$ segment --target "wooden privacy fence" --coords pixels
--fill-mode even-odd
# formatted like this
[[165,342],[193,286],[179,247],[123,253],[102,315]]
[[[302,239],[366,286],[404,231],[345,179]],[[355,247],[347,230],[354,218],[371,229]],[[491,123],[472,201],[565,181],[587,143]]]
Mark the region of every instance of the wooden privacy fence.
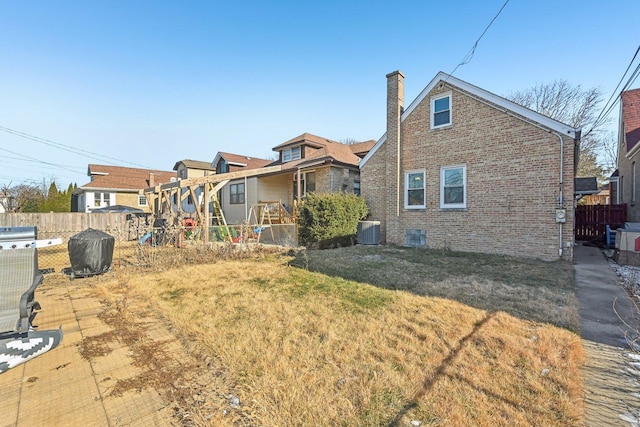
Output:
[[575,236],[576,240],[591,240],[604,235],[605,231],[606,225],[610,225],[612,229],[622,227],[626,221],[627,207],[626,203],[616,205],[578,205],[575,214]]
[[130,221],[127,221],[127,214],[123,213],[52,213],[0,213],[0,227],[25,226],[37,226],[38,238],[50,238],[63,237],[65,240],[77,233],[90,228],[101,230],[113,236],[117,240],[128,240],[132,238],[130,235]]
[[64,268],[70,266],[67,246],[70,238],[76,234],[89,228],[102,230],[115,238],[114,260],[135,254],[137,241],[126,242],[136,238],[136,230],[131,228],[137,224],[132,220],[127,220],[127,214],[121,213],[0,213],[0,227],[27,226],[37,226],[38,239],[62,238],[64,244],[38,249],[38,263],[41,270],[49,272],[60,272]]

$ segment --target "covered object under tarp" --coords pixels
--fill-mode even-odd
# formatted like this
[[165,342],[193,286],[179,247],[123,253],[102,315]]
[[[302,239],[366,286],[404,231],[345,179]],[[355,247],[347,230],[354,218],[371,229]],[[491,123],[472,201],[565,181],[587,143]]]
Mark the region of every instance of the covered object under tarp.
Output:
[[82,277],[100,274],[107,272],[111,266],[115,241],[114,237],[102,231],[90,228],[75,235],[69,239],[68,245],[68,249],[71,266],[71,277]]

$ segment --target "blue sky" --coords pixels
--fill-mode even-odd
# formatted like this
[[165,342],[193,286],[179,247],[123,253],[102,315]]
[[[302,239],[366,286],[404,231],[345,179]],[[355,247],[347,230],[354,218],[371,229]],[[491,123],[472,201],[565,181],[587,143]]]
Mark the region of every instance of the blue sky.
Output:
[[[384,133],[386,74],[398,69],[405,73],[405,102],[407,106],[439,71],[452,72],[499,9],[505,0],[429,2],[328,1],[318,2],[117,1],[113,2],[62,1],[0,2],[0,126],[82,150],[92,159],[0,130],[0,186],[55,179],[59,186],[87,183],[87,163],[138,166],[170,170],[178,159],[212,160],[218,150],[271,159],[273,147],[305,131],[336,140],[376,140]],[[639,1],[511,0],[480,42],[470,63],[458,68],[454,76],[501,96],[560,78],[586,88],[599,87],[608,99],[640,43],[636,17],[640,15]]]

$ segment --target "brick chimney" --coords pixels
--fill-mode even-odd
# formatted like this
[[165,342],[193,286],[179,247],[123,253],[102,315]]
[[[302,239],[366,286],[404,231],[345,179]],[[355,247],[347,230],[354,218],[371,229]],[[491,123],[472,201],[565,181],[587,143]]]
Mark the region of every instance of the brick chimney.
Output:
[[[392,228],[395,223],[397,228],[397,220],[392,220],[400,215],[401,204],[401,115],[403,110],[404,100],[404,74],[398,70],[386,75],[387,81],[387,115],[386,138],[386,175],[388,186],[387,192],[388,196],[387,217],[387,224],[388,228]],[[393,230],[387,230],[387,236],[395,234]]]
[[155,185],[155,177],[153,173],[149,173],[149,180],[148,178],[149,188],[156,186]]

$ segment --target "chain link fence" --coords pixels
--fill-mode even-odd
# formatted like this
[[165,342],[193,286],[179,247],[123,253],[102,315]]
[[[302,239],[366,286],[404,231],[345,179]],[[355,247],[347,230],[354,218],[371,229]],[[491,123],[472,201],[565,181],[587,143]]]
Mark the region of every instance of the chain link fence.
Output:
[[[258,225],[246,225],[213,226],[208,228],[209,244],[205,245],[203,227],[168,227],[139,230],[129,228],[104,230],[115,238],[113,264],[155,265],[159,256],[168,262],[183,263],[191,263],[194,256],[202,258],[213,257],[222,250],[233,251],[233,246],[245,248],[260,244],[293,247],[298,245],[296,224]],[[62,244],[38,249],[39,269],[44,272],[60,272],[71,266],[68,250],[68,240],[79,232],[74,231],[40,232],[37,237],[42,240],[57,238],[62,238]]]

